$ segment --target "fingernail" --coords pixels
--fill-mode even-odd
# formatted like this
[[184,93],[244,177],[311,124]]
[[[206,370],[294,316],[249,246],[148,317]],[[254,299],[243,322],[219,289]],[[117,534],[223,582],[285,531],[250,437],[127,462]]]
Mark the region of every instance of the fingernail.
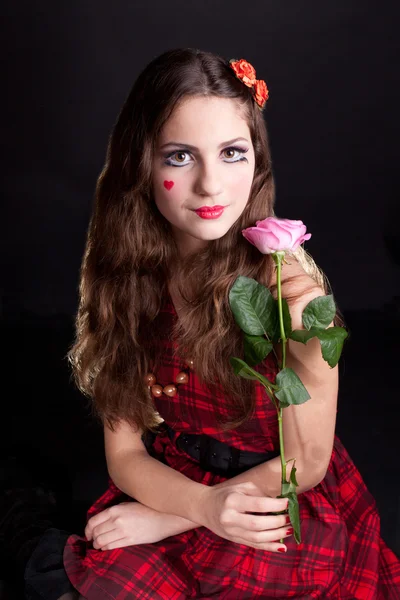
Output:
[[282,548],[278,548],[278,552],[286,552],[287,550],[287,548],[285,547],[280,547]]
[[291,527],[286,530],[286,535],[289,535],[293,533],[293,527]]
[[286,515],[285,525],[286,524],[291,522],[290,520],[290,516],[288,515]]

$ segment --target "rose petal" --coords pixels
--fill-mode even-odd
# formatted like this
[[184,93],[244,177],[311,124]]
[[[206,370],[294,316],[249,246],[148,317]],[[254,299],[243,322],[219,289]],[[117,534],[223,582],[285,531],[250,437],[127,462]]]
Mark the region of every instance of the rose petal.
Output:
[[[277,237],[278,241],[278,247],[274,248],[277,250],[282,250],[287,249],[292,247],[293,238],[291,232],[284,229],[280,223],[274,221],[269,223],[269,232],[271,232]],[[263,231],[267,231],[267,229],[262,228]]]
[[252,227],[246,229],[242,231],[243,236],[251,243],[256,246],[259,251],[264,254],[270,254],[276,251],[279,247],[279,239],[271,232],[264,231],[256,227]]
[[293,251],[297,249],[303,242],[310,239],[312,234],[310,233],[308,233],[297,240],[295,244],[293,245],[292,250]]
[[291,252],[295,250],[305,241],[311,238],[311,234],[306,234],[306,225],[300,220],[281,219],[277,217],[269,217],[265,219],[256,221],[256,227],[247,228],[243,233],[244,237],[259,249],[262,253],[266,254],[274,252],[279,250]]

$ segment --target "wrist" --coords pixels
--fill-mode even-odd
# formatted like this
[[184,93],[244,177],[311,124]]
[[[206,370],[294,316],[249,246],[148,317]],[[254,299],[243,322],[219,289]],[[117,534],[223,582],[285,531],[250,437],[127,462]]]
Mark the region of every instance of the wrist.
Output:
[[185,518],[174,515],[164,513],[160,513],[160,519],[161,523],[160,528],[162,539],[175,535],[200,527],[201,525],[193,522]]
[[201,486],[197,488],[195,498],[191,506],[190,511],[188,515],[188,519],[193,522],[200,526],[204,526],[205,522],[205,509],[209,503],[209,496],[211,488],[209,486],[202,484],[197,484]]

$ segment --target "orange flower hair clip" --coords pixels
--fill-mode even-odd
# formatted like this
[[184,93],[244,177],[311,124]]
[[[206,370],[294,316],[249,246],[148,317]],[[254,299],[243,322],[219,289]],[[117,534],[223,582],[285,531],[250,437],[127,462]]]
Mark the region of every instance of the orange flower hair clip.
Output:
[[253,89],[253,96],[257,104],[262,111],[269,96],[269,91],[264,80],[256,80],[256,72],[253,66],[249,62],[244,59],[237,60],[232,58],[229,62],[231,67],[234,71],[238,79],[242,81],[247,86]]

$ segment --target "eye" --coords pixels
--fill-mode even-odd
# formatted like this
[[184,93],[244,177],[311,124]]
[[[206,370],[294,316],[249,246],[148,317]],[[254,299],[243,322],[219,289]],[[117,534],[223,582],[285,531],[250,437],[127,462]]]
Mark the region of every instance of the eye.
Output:
[[[231,153],[239,153],[239,155],[242,155],[248,151],[248,150],[249,149],[240,147],[233,146],[223,150],[223,153],[230,153],[230,155],[226,157],[229,158],[235,158],[235,155]],[[229,162],[236,162],[244,160],[247,161],[247,159],[243,156],[237,157],[236,155],[236,160],[228,161]]]
[[[189,155],[191,154],[189,150],[184,149],[182,150],[176,150],[169,153],[165,158],[165,164],[169,166],[181,167],[189,164],[189,160],[185,162],[185,155]],[[248,152],[248,148],[233,146],[222,150],[222,154],[228,159],[235,159],[233,160],[226,160],[223,162],[233,163],[241,161],[247,161],[246,157],[243,156],[244,153]]]
[[[184,166],[189,163],[185,162],[184,161],[185,155],[189,154],[189,151],[183,150],[179,150],[181,151],[174,151],[166,156],[165,164],[171,166]],[[171,159],[173,158],[175,162],[174,163]]]
[[176,159],[178,163],[183,163],[184,161],[185,155],[189,153],[185,151],[177,151],[179,152],[175,152],[172,156],[176,156],[177,157]]

